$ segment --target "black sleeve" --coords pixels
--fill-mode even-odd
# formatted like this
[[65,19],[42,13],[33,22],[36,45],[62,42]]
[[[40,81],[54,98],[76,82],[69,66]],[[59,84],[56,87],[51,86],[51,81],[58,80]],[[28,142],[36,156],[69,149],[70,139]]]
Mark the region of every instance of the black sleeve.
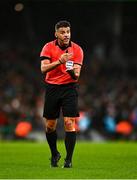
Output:
[[46,56],[41,56],[40,58],[40,62],[41,61],[45,59],[51,60],[52,59]]

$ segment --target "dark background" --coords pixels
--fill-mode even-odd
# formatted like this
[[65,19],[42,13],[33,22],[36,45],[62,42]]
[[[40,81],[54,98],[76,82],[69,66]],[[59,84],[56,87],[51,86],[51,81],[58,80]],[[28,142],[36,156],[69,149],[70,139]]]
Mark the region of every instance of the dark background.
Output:
[[[26,43],[31,46],[35,47],[40,48],[45,42],[49,41],[54,38],[54,26],[57,21],[65,19],[71,22],[72,28],[72,39],[77,42],[80,43],[83,48],[92,52],[95,45],[102,42],[110,49],[114,44],[116,40],[119,41],[119,44],[123,53],[129,56],[136,56],[136,41],[137,23],[136,2],[132,2],[105,1],[78,1],[74,0],[68,1],[55,1],[51,0],[47,1],[40,1],[36,0],[26,1],[18,1],[6,0],[0,3],[0,20],[1,24],[0,33],[1,42],[7,40],[15,46],[22,43]],[[17,3],[23,3],[24,7],[22,11],[15,11],[14,8]],[[109,53],[108,51],[105,53]]]

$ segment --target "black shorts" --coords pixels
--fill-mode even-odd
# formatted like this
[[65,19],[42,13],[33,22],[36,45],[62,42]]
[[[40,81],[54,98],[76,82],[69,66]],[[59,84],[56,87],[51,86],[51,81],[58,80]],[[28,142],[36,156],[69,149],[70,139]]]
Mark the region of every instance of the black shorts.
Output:
[[78,85],[75,83],[69,83],[71,84],[60,85],[46,84],[45,102],[44,107],[43,117],[47,118],[48,119],[54,119],[59,118],[60,114],[60,111],[62,111],[63,116],[66,117],[77,117],[79,116],[78,105]]

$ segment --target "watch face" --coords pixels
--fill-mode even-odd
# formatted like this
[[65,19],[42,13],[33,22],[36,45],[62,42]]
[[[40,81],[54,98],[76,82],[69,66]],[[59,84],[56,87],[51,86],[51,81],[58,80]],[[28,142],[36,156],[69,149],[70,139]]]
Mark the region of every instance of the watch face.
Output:
[[70,60],[66,62],[66,66],[73,66],[74,62]]
[[70,60],[66,62],[66,66],[67,70],[69,70],[73,69],[73,66],[74,62]]

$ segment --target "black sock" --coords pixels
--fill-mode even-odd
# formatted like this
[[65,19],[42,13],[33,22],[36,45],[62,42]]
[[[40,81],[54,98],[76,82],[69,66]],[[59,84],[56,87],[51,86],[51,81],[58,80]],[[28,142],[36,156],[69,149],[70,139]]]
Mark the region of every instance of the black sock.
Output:
[[72,157],[75,145],[76,141],[76,132],[66,132],[65,142],[66,152],[67,153],[66,156],[66,160],[70,160],[71,162],[72,158]]
[[57,139],[57,134],[55,130],[54,132],[48,133],[46,133],[47,142],[48,142],[51,152],[51,154],[52,156],[56,156],[58,151],[57,150],[57,143],[56,145]]

